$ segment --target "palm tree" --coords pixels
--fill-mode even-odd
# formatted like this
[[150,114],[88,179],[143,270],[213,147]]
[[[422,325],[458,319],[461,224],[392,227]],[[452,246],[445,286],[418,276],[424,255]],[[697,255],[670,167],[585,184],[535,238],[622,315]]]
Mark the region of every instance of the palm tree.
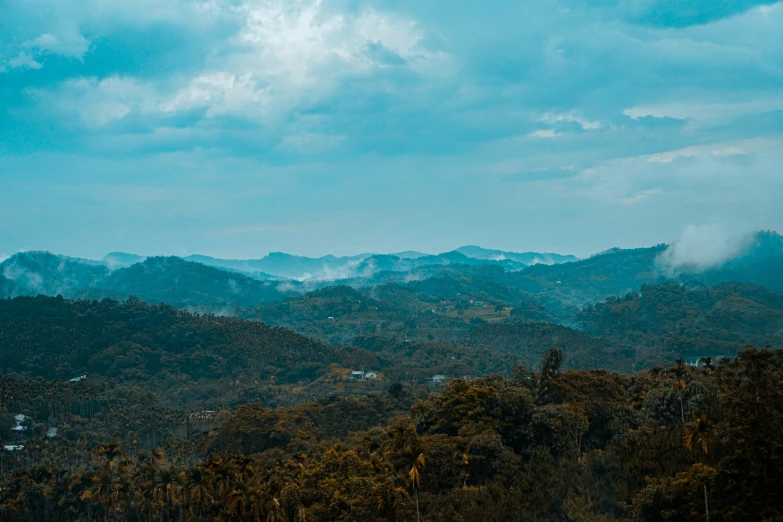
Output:
[[418,488],[420,484],[420,472],[425,468],[426,464],[425,458],[423,453],[419,453],[413,460],[410,470],[408,472],[408,478],[414,493],[414,497],[416,505],[417,517],[417,521],[420,522],[418,494]]
[[203,467],[199,465],[180,474],[179,481],[185,485],[187,503],[189,515],[191,519],[196,519],[196,509],[200,509],[200,515],[210,513],[214,502],[214,498],[211,492],[209,476],[205,473]]
[[[683,438],[683,444],[686,449],[691,450],[695,445],[699,445],[702,449],[705,455],[708,455],[709,449],[709,439],[711,438],[713,430],[713,424],[704,413],[698,417],[694,417],[686,426]],[[705,513],[706,521],[709,522],[709,510],[707,484],[705,479],[703,483],[703,488],[705,507]]]
[[[467,467],[469,464],[470,448],[470,444],[469,443],[465,444],[459,444],[456,452],[452,457],[452,462],[455,462],[459,461],[463,466]],[[463,487],[467,487],[466,481],[470,474],[466,471],[462,471],[461,475],[463,482]]]
[[680,361],[676,366],[668,371],[674,376],[672,388],[678,395],[681,409],[681,420],[683,424],[685,424],[684,413],[683,398],[682,394],[686,386],[685,377],[687,373],[686,367]]
[[153,487],[153,497],[164,511],[166,520],[175,504],[179,501],[179,497],[178,493],[180,488],[175,475],[167,468],[163,467],[159,467],[154,478]]
[[701,447],[706,456],[709,450],[708,443],[713,431],[713,423],[707,418],[705,414],[701,414],[699,417],[695,417],[686,425],[683,440],[684,447],[691,451],[695,443]]

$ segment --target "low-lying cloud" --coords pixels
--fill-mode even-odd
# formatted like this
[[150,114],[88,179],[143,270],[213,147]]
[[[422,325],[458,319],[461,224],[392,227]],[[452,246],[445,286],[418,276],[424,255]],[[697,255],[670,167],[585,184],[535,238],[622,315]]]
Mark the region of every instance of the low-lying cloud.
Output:
[[733,232],[716,225],[689,225],[683,232],[681,237],[670,245],[657,259],[659,266],[668,272],[693,271],[700,271],[721,266],[728,261],[740,255],[754,243],[755,234],[748,232]]

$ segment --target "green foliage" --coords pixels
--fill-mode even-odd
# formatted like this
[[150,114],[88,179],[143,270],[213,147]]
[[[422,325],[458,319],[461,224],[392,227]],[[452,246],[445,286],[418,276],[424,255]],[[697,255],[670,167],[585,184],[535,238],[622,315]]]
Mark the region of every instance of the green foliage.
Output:
[[111,300],[74,302],[40,296],[33,298],[22,297],[0,301],[0,367],[6,371],[24,372],[49,378],[67,379],[84,374],[108,377],[121,382],[135,382],[198,381],[202,379],[221,379],[229,376],[262,379],[272,376],[287,382],[314,378],[338,357],[334,350],[285,329],[232,319],[187,313],[165,305],[151,306],[136,300],[120,303]]
[[[172,520],[386,521],[422,519],[436,521],[644,521],[705,519],[708,509],[710,521],[778,520],[783,513],[783,502],[777,494],[783,486],[783,391],[783,353],[748,349],[733,361],[713,369],[669,368],[630,378],[602,371],[559,371],[559,351],[548,352],[538,374],[519,370],[511,380],[490,376],[468,382],[457,379],[440,394],[433,394],[413,406],[410,416],[393,417],[393,400],[380,397],[336,399],[275,410],[251,403],[221,417],[211,430],[189,440],[164,442],[165,447],[141,451],[108,436],[99,444],[28,437],[24,451],[3,454],[0,497],[3,520]],[[688,423],[680,423],[679,403],[655,399],[671,392],[674,380],[686,382]],[[18,377],[14,385],[5,387],[2,396],[31,394],[28,378]],[[374,410],[382,413],[364,424],[360,422]],[[128,396],[128,401],[147,403],[150,398]],[[547,381],[546,393],[540,393],[540,383]]]

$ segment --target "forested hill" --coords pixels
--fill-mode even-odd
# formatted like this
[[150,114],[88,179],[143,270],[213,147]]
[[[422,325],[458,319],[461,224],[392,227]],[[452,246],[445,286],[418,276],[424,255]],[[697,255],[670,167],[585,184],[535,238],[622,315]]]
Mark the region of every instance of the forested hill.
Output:
[[115,271],[95,285],[84,290],[79,296],[96,299],[108,297],[119,299],[132,295],[149,302],[169,304],[176,307],[205,308],[214,310],[227,306],[248,306],[263,302],[281,300],[285,295],[278,291],[274,283],[266,281],[259,281],[238,273],[234,273],[197,263],[189,262],[177,257],[152,257],[124,269]]
[[636,350],[629,345],[617,341],[599,337],[564,326],[538,322],[503,324],[487,324],[473,330],[463,341],[467,345],[480,349],[513,354],[528,368],[535,368],[547,352],[554,346],[562,349],[564,366],[571,369],[604,369],[624,373],[631,373],[637,369]]
[[86,373],[91,376],[99,375],[122,381],[162,382],[167,379],[178,380],[218,379],[233,376],[252,376],[259,379],[274,377],[281,381],[295,382],[300,379],[314,379],[338,358],[334,349],[282,328],[233,319],[187,313],[165,305],[153,306],[134,300],[123,303],[110,300],[96,301],[74,301],[40,296],[0,300],[0,371],[29,372],[34,376],[67,379]]
[[641,290],[618,299],[611,298],[602,303],[585,308],[579,315],[580,324],[591,333],[638,346],[655,347],[658,352],[671,351],[680,357],[730,355],[747,345],[783,347],[783,293],[757,286],[738,283],[727,283],[712,288],[673,284],[644,286]]
[[70,296],[75,295],[83,289],[95,284],[110,273],[109,269],[103,265],[86,263],[82,260],[52,254],[48,252],[32,251],[19,253],[0,263],[0,297],[18,295],[59,295]]

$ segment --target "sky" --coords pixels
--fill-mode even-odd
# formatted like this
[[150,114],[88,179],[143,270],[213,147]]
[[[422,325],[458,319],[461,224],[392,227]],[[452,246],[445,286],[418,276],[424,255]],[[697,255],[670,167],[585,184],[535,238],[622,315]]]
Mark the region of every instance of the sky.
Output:
[[548,251],[586,255],[615,246],[636,247],[671,241],[701,227],[732,230],[783,229],[783,2],[692,0],[449,0],[3,0],[0,4],[0,257],[31,248],[96,259],[111,251],[180,255],[196,253],[239,258],[259,257],[273,250],[310,255],[415,250],[440,253],[467,243],[514,251]]

